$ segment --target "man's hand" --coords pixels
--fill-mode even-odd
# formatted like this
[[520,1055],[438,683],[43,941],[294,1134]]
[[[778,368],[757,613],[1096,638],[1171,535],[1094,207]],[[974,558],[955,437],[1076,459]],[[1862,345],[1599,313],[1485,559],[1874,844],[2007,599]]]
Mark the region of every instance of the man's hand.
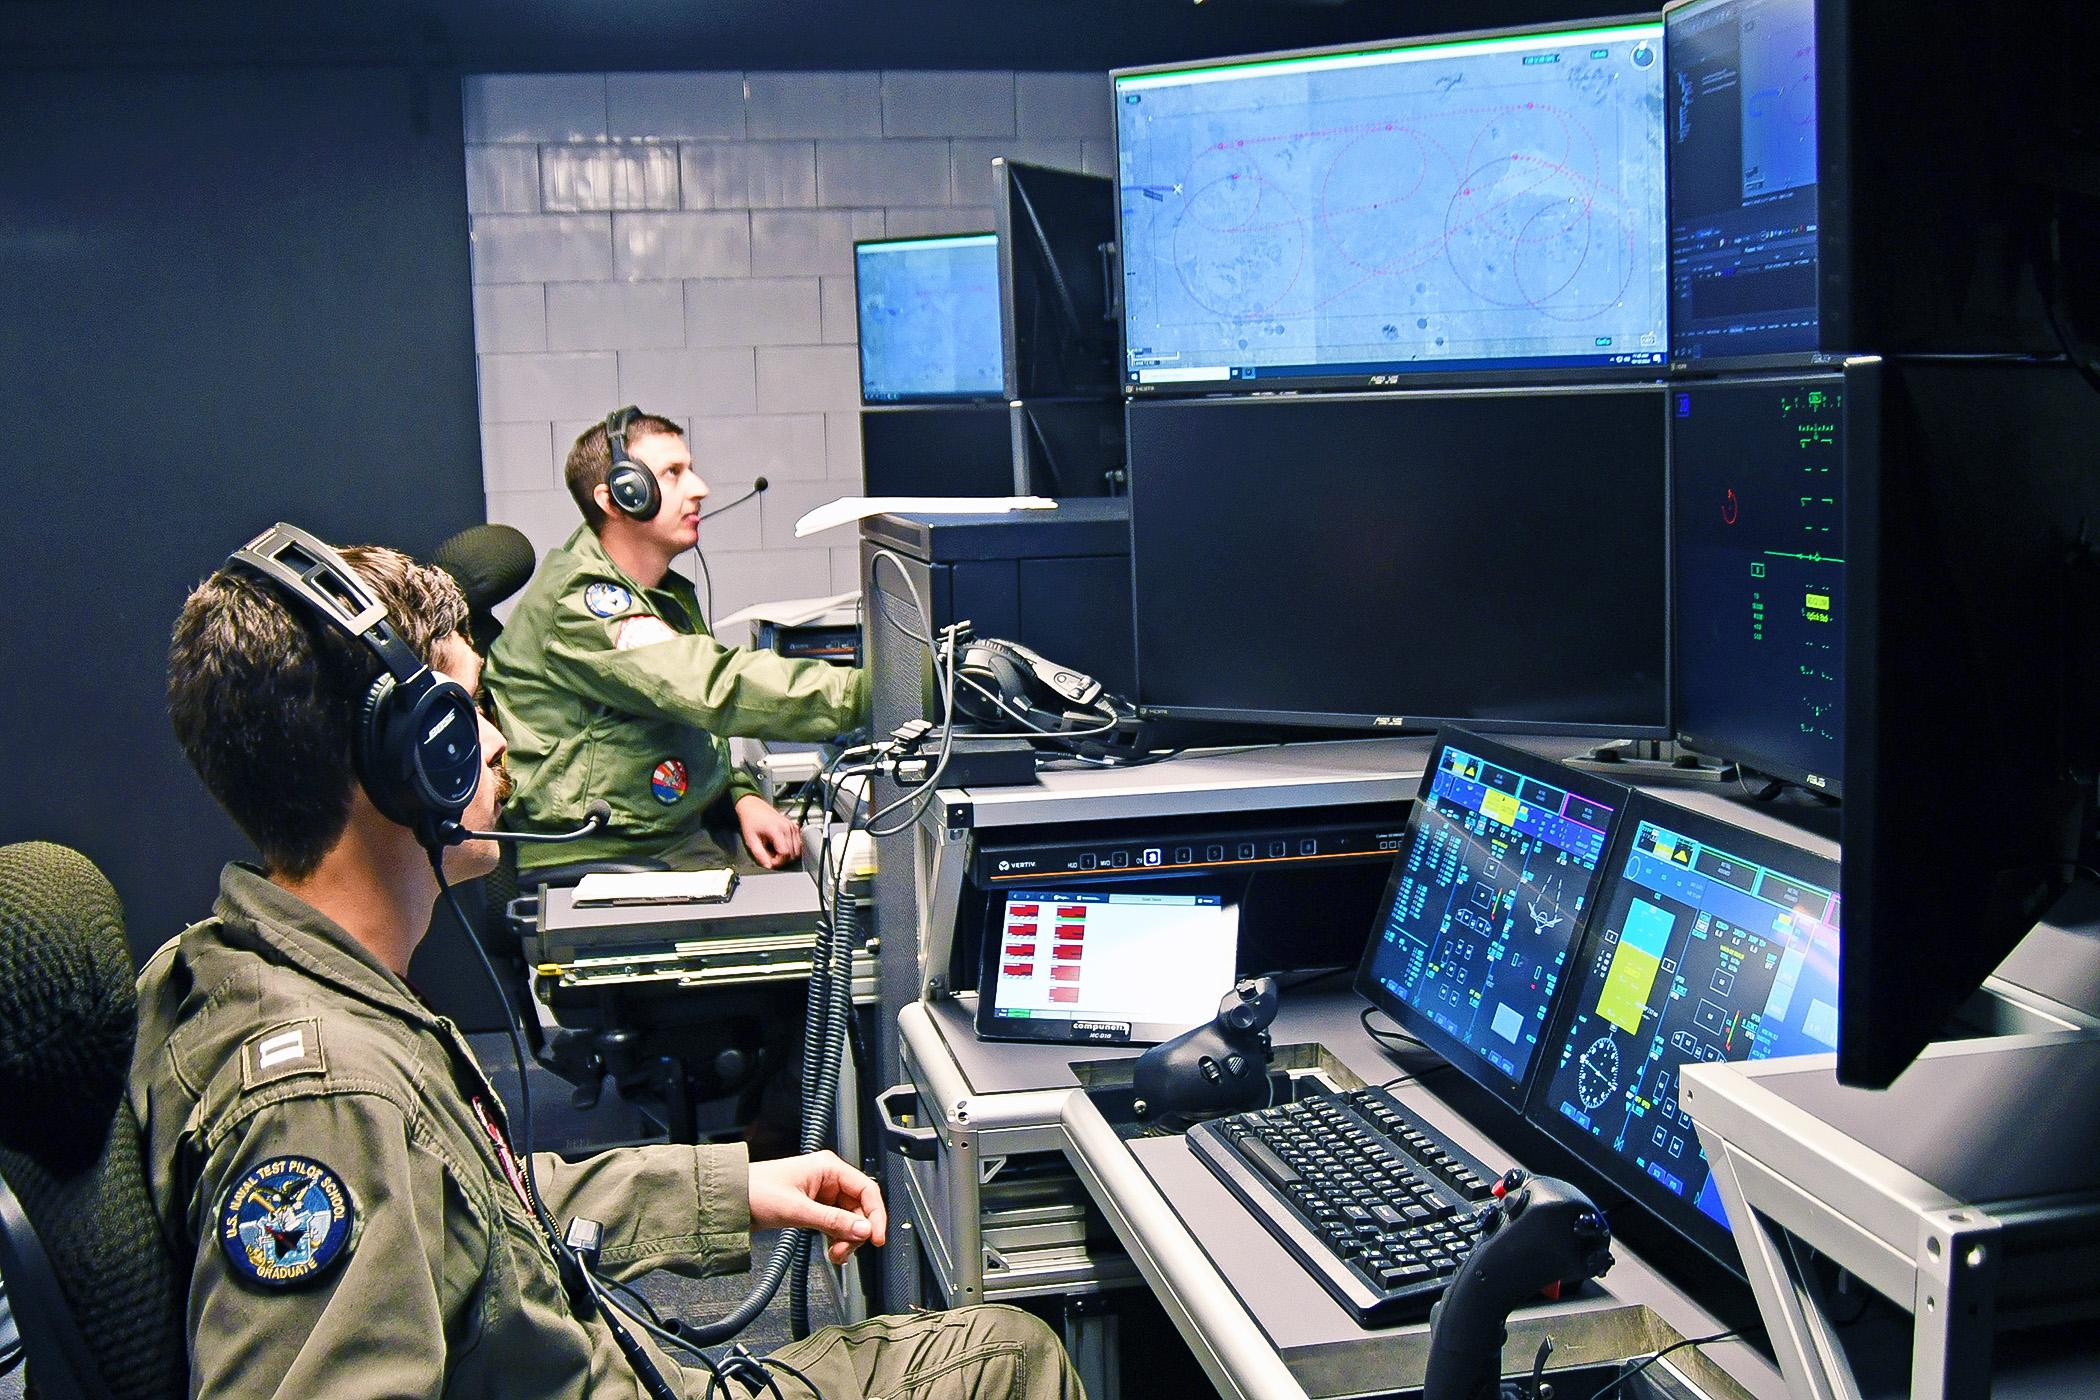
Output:
[[755,794],[747,794],[736,802],[735,813],[746,849],[757,863],[768,869],[780,869],[798,861],[803,853],[804,845],[801,827]]
[[877,1183],[827,1150],[799,1157],[751,1163],[749,1187],[750,1211],[754,1228],[806,1227],[821,1231],[829,1241],[827,1255],[834,1265],[843,1264],[864,1241],[881,1247],[886,1241],[886,1212]]

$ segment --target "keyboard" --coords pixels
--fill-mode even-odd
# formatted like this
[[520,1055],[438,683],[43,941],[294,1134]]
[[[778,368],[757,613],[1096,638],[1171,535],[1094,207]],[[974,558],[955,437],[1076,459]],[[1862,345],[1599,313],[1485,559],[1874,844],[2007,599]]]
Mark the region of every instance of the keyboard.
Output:
[[1483,1228],[1473,1213],[1492,1197],[1497,1175],[1407,1114],[1390,1094],[1374,1087],[1339,1095],[1311,1083],[1289,1104],[1201,1123],[1187,1132],[1190,1149],[1363,1326],[1376,1326],[1425,1316]]

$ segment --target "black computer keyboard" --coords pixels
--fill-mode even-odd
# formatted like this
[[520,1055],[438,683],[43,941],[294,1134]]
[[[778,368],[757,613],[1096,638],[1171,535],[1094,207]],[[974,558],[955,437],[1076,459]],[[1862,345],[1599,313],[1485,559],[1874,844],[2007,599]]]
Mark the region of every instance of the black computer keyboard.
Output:
[[1199,1124],[1186,1135],[1193,1151],[1362,1325],[1379,1325],[1425,1315],[1471,1247],[1481,1227],[1473,1213],[1494,1194],[1495,1174],[1405,1113],[1391,1095],[1376,1087],[1339,1095],[1309,1085],[1293,1103]]

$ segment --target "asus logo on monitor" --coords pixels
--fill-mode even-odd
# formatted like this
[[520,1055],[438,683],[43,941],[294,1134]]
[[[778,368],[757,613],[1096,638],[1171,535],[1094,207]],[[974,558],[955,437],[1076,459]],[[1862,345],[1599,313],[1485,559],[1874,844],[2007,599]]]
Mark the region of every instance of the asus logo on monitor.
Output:
[[1408,720],[1403,716],[1378,716],[1373,719],[1373,727],[1406,727]]

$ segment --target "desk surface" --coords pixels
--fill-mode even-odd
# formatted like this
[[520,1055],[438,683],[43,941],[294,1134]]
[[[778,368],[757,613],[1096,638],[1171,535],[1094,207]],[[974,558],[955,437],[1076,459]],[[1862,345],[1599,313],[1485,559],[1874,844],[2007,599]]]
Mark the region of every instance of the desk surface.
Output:
[[[1068,1091],[1062,1105],[1068,1157],[1221,1392],[1246,1397],[1343,1395],[1362,1390],[1366,1373],[1394,1385],[1418,1384],[1427,1348],[1427,1324],[1362,1329],[1189,1152],[1180,1136],[1123,1143],[1082,1093],[1072,1065],[1135,1057],[1137,1050],[1090,1053],[1074,1047],[978,1042],[966,1002],[948,1001],[914,1009],[929,1016],[974,1095]],[[1620,1243],[1613,1248],[1618,1261],[1600,1289],[1520,1311],[1512,1323],[1512,1351],[1528,1356],[1548,1330],[1563,1341],[1555,1366],[1639,1353],[1684,1336],[1704,1336],[1727,1327]],[[1319,1044],[1351,1075],[1367,1083],[1385,1083],[1404,1069],[1365,1033],[1358,1019],[1362,1001],[1340,990],[1288,996],[1273,1033],[1282,1060],[1292,1045]],[[1517,1164],[1513,1156],[1422,1086],[1405,1082],[1394,1091],[1409,1109],[1496,1170]],[[1765,1400],[1785,1395],[1777,1369],[1747,1346],[1722,1343],[1704,1354],[1742,1389]]]

